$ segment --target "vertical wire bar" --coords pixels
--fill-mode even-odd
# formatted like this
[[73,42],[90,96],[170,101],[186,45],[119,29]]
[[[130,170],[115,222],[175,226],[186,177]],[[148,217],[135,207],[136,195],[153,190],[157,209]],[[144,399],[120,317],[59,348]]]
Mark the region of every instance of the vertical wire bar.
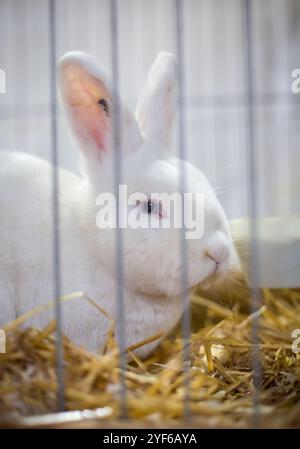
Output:
[[122,236],[122,231],[119,225],[119,186],[121,182],[122,171],[121,132],[121,118],[119,88],[119,69],[118,34],[118,0],[110,0],[110,26],[112,78],[112,102],[113,106],[112,123],[112,147],[114,158],[114,187],[116,199],[116,216],[115,253],[117,289],[116,293],[118,318],[117,321],[117,331],[120,354],[120,418],[127,418],[127,394],[125,378],[126,363],[126,343],[125,320],[125,313],[123,287],[123,280],[122,249],[123,245]]
[[[15,33],[13,33],[12,39],[10,33],[12,29],[10,25],[10,10],[12,10],[14,6],[13,4],[7,1],[2,7],[1,27],[1,31],[4,33],[6,44],[2,50],[6,52],[5,59],[7,65],[6,68],[7,72],[6,76],[8,76],[9,70],[11,73],[15,73],[15,70],[13,70],[13,57],[15,54]],[[10,94],[6,109],[7,107],[7,116],[9,117],[8,134],[9,136],[8,143],[6,143],[7,148],[11,149],[16,147],[14,140],[14,136],[16,135],[14,121],[15,123],[16,113],[14,105],[14,99]],[[5,114],[1,114],[1,119],[5,118]],[[7,84],[7,78],[6,81]]]
[[[293,148],[293,142],[294,132],[292,124],[293,116],[292,112],[291,91],[289,90],[285,93],[286,99],[286,119],[287,123],[286,136],[287,149],[288,167],[288,174],[289,192],[287,202],[287,210],[285,211],[288,215],[292,214],[292,197],[293,193],[291,176],[292,172]],[[286,17],[285,22],[285,51],[286,55],[285,64],[286,73],[288,74],[292,72],[291,63],[292,59],[290,49],[289,30],[292,29],[291,18],[291,7],[289,3],[285,3],[285,13]]]
[[[185,207],[183,199],[182,216],[182,227],[180,235],[180,247],[182,263],[181,281],[183,313],[182,318],[182,326],[183,348],[182,352],[183,364],[183,371],[184,397],[183,412],[185,419],[189,420],[190,414],[189,376],[190,360],[190,336],[191,332],[190,317],[190,307],[188,287],[187,243],[185,237],[185,228],[184,223]],[[184,77],[184,71],[183,67],[184,61],[184,48],[183,5],[182,0],[175,0],[175,25],[176,47],[176,52],[178,64],[177,73],[177,81],[178,87],[177,100],[178,122],[178,134],[179,158],[186,161],[186,137],[185,100]],[[182,196],[186,191],[186,173],[184,165],[180,171],[179,186],[179,191]]]
[[258,199],[257,158],[257,139],[255,119],[255,103],[254,80],[254,60],[252,10],[253,3],[252,0],[243,0],[242,7],[244,31],[244,71],[246,94],[246,102],[245,106],[246,120],[246,143],[247,165],[247,197],[249,214],[250,248],[250,256],[249,273],[251,292],[251,313],[253,313],[252,330],[251,366],[253,373],[253,383],[254,387],[253,398],[253,425],[258,428],[260,421],[260,397],[259,390],[262,379],[262,370],[259,349],[259,328],[260,324],[259,317],[256,313],[260,308],[262,304],[262,298],[261,291],[259,287],[259,240],[258,207],[257,203]]
[[53,259],[54,281],[55,313],[57,326],[56,331],[56,372],[58,388],[57,393],[57,410],[62,412],[65,408],[64,379],[63,356],[62,325],[62,314],[60,298],[61,296],[60,273],[60,241],[59,226],[60,222],[59,211],[59,188],[58,165],[58,150],[57,127],[56,81],[56,4],[55,0],[49,0],[48,6],[49,20],[49,56],[50,74],[50,113],[51,135],[51,160],[53,168],[52,173],[52,197],[53,219]]
[[[293,187],[299,176],[299,166],[300,162],[299,141],[300,134],[299,129],[299,125],[300,111],[299,94],[292,93],[290,87],[289,97],[288,134],[289,140],[288,144],[289,148],[289,152],[288,156],[290,160],[289,197],[289,214],[298,214],[300,205],[299,199]],[[300,6],[296,0],[294,0],[286,5],[289,13],[288,16],[287,30],[290,34],[287,33],[288,66],[290,71],[290,77],[293,70],[299,67],[300,63],[298,56],[298,44],[296,47],[295,43],[299,43],[296,24],[299,26],[300,18]]]
[[[27,61],[26,68],[26,92],[24,96],[26,96],[26,101],[28,98],[28,94],[30,94],[31,87],[30,84],[30,74],[29,70],[30,64],[28,64],[30,52],[29,48],[32,48],[29,35],[29,30],[31,26],[30,4],[26,1],[25,8],[25,17],[24,21],[26,28],[26,32],[23,37],[25,40],[25,60]],[[31,131],[27,136],[28,141],[27,144],[31,152],[34,147],[33,144],[33,134]],[[29,120],[32,120],[33,113],[33,103],[31,99],[28,106],[29,116],[30,116]]]

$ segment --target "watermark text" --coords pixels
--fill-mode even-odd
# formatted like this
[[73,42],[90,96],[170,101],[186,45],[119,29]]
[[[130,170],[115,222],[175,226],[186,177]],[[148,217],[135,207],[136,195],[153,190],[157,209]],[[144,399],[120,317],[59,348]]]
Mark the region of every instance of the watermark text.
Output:
[[128,195],[128,190],[126,185],[119,185],[118,200],[112,192],[107,192],[99,194],[95,204],[101,207],[97,214],[96,219],[97,226],[102,229],[110,228],[113,229],[117,228],[146,229],[167,229],[174,228],[178,229],[185,228],[185,239],[200,239],[204,234],[204,194],[200,193],[193,193],[189,192],[181,194],[177,192],[170,194],[166,192],[146,194],[141,192],[135,192]]

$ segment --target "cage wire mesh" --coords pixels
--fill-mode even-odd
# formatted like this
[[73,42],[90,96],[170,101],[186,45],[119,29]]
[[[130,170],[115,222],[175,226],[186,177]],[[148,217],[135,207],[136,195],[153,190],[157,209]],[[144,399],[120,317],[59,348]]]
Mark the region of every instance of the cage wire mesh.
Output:
[[[1,97],[0,112],[1,148],[25,150],[49,159],[53,165],[52,192],[53,224],[52,229],[53,295],[55,299],[56,339],[57,411],[65,411],[63,335],[64,316],[59,298],[67,292],[62,291],[61,259],[64,246],[60,232],[59,195],[60,183],[57,168],[62,166],[75,171],[75,156],[71,152],[63,118],[57,102],[56,71],[57,60],[66,50],[84,50],[92,53],[110,68],[112,84],[112,142],[114,158],[114,187],[118,205],[119,199],[118,187],[122,182],[122,147],[120,92],[129,91],[129,104],[134,102],[150,61],[159,50],[171,50],[178,59],[177,81],[178,85],[176,140],[178,157],[195,163],[206,173],[213,184],[224,184],[227,190],[219,197],[229,218],[249,217],[249,240],[252,326],[253,413],[255,426],[260,424],[260,388],[262,380],[259,345],[260,321],[259,311],[262,306],[261,286],[273,279],[270,273],[277,262],[282,270],[289,270],[279,261],[270,261],[271,268],[265,267],[260,235],[262,218],[271,216],[288,217],[299,214],[299,99],[291,90],[291,73],[299,65],[298,44],[300,40],[300,3],[296,0],[270,0],[263,2],[247,0],[220,2],[216,1],[174,0],[152,2],[132,0],[89,1],[67,0],[63,2],[27,0],[23,2],[1,0],[0,34],[3,45],[0,62],[7,75],[7,94]],[[125,373],[127,362],[126,350],[127,346],[124,299],[124,277],[122,259],[122,230],[117,226],[115,234],[115,268],[117,283],[117,330],[120,344],[119,417],[127,417],[127,397]],[[181,322],[183,341],[182,357],[184,376],[184,416],[187,420],[191,416],[189,388],[190,352],[190,297],[186,292],[181,298],[184,310]],[[182,258],[182,291],[187,292],[189,264],[183,228],[179,244]],[[178,192],[186,192],[186,174],[183,168],[179,181]],[[294,279],[300,274],[296,256]]]

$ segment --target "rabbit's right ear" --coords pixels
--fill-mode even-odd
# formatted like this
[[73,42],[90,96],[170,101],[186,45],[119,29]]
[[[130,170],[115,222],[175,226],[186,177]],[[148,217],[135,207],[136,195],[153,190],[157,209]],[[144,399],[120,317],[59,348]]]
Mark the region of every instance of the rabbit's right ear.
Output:
[[171,131],[176,111],[176,70],[177,68],[176,61],[173,55],[169,53],[159,53],[151,68],[137,105],[136,115],[143,137],[148,141],[157,142],[167,146],[170,139]]
[[[70,52],[63,56],[59,62],[58,69],[58,76],[61,99],[69,120],[72,130],[80,145],[84,156],[91,167],[101,161],[104,155],[110,155],[112,147],[112,121],[114,113],[114,107],[112,104],[111,89],[105,73],[95,62],[91,56],[85,53],[79,52]],[[120,102],[118,105],[120,118],[121,151],[125,154],[138,149],[142,141],[141,135],[135,118],[126,105]]]

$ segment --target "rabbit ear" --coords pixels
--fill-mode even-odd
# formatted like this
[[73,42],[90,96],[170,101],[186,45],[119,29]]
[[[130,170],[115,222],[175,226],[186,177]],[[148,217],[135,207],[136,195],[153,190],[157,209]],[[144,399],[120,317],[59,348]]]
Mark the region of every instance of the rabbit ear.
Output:
[[[114,112],[112,104],[111,91],[105,72],[96,64],[90,55],[79,52],[70,52],[63,56],[59,63],[59,83],[61,98],[73,131],[81,147],[85,157],[90,160],[100,160],[105,153],[109,154],[112,146],[112,138],[111,133],[113,116]],[[120,104],[120,120],[121,144],[123,153],[128,153],[138,148],[142,141],[137,123],[133,115],[125,105]]]
[[176,110],[176,61],[173,55],[168,53],[160,53],[153,64],[138,102],[136,111],[136,115],[143,137],[149,141],[156,141],[168,145],[170,138],[171,130]]

